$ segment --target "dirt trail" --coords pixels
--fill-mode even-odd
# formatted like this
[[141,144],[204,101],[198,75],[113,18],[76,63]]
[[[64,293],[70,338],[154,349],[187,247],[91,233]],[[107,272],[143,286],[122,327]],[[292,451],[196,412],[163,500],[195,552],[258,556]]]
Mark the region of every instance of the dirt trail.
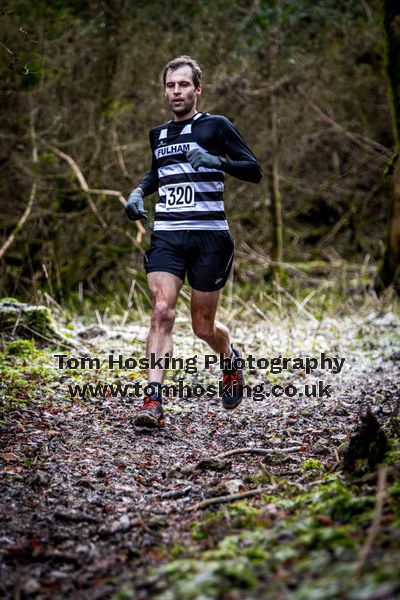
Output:
[[[55,370],[55,379],[51,386],[38,387],[36,400],[11,412],[5,421],[1,441],[0,546],[1,550],[0,593],[4,598],[108,598],[127,581],[137,585],[136,598],[152,597],[151,590],[144,577],[147,568],[168,561],[168,548],[190,541],[190,522],[201,519],[204,511],[196,505],[208,498],[260,488],[255,476],[261,472],[303,485],[307,479],[300,466],[307,458],[316,458],[329,473],[339,470],[337,450],[354,428],[360,409],[370,402],[378,419],[384,423],[393,414],[393,398],[399,390],[400,357],[396,347],[400,323],[392,314],[323,323],[317,330],[306,322],[272,331],[267,324],[237,333],[238,344],[257,357],[280,354],[285,356],[320,355],[321,350],[346,358],[346,367],[337,375],[321,370],[307,375],[300,369],[273,376],[261,369],[253,369],[247,380],[253,385],[267,378],[271,383],[290,382],[298,386],[321,379],[332,386],[332,396],[328,398],[284,397],[257,401],[246,399],[236,411],[224,412],[218,398],[172,399],[166,401],[166,428],[159,430],[134,429],[132,417],[140,402],[127,398],[102,398],[70,399],[66,386],[74,380],[70,371]],[[85,341],[75,350],[105,355],[112,351],[129,356],[131,347],[143,348],[144,328],[137,326],[120,328],[104,327],[104,334]],[[176,351],[191,356],[205,347],[192,345],[187,323],[178,324]],[[249,453],[222,457],[224,453],[239,448],[264,448],[266,455]],[[216,371],[187,376],[186,381],[217,379]],[[86,371],[80,379],[89,381],[94,373]],[[129,383],[128,373],[120,372],[119,379]],[[264,483],[262,487],[273,489],[273,485]]]

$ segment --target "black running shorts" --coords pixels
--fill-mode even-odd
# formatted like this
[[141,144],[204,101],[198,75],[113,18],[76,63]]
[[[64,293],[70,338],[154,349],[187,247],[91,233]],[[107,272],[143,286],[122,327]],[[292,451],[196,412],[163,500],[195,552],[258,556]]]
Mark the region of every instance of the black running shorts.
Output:
[[177,276],[184,282],[187,273],[188,282],[193,289],[201,291],[214,291],[224,287],[231,270],[234,254],[234,240],[228,230],[212,230],[208,231],[184,230],[176,231],[159,231],[151,233],[151,248],[144,253],[144,264],[146,273],[157,272],[167,272]]

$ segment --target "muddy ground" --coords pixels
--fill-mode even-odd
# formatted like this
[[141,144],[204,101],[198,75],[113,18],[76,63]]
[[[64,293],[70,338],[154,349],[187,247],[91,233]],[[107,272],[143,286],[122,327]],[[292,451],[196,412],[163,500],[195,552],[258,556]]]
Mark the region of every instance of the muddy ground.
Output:
[[[371,313],[318,323],[305,318],[234,326],[235,342],[245,356],[297,358],[331,356],[346,358],[340,374],[319,366],[308,374],[302,367],[272,374],[269,369],[255,367],[246,372],[249,385],[295,385],[298,391],[319,381],[332,386],[324,397],[286,396],[244,400],[237,410],[225,412],[218,397],[170,398],[165,401],[166,427],[159,430],[136,429],[132,421],[141,399],[129,397],[71,397],[68,386],[91,382],[128,384],[142,381],[144,373],[137,369],[107,370],[108,354],[142,357],[147,325],[106,323],[101,326],[74,322],[65,330],[73,347],[56,349],[19,341],[3,343],[1,465],[0,520],[0,592],[3,598],[128,598],[351,598],[399,598],[400,517],[399,388],[400,376],[399,319],[391,313]],[[368,404],[391,444],[382,467],[358,460],[353,473],[342,469],[346,445]],[[169,384],[181,380],[190,385],[218,383],[219,368],[204,370],[201,366],[206,347],[194,339],[184,318],[176,326],[175,356],[198,357],[198,373],[170,372]],[[58,369],[54,353],[77,357],[101,357],[102,369]]]

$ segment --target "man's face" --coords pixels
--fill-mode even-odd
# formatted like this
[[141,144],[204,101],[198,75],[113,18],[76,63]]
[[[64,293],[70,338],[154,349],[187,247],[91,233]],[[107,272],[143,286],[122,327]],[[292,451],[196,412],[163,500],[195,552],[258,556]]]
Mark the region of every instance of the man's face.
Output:
[[193,82],[193,76],[191,68],[187,65],[185,65],[174,70],[168,69],[166,77],[165,92],[165,96],[173,113],[178,117],[181,117],[191,112],[196,106],[197,97],[201,94],[201,85],[196,89]]

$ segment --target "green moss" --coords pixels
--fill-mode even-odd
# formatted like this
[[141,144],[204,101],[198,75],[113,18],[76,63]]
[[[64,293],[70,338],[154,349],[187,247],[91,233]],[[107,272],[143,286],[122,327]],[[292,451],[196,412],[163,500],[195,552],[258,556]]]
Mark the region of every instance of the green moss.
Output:
[[300,468],[302,471],[319,470],[325,470],[325,468],[323,464],[319,461],[311,458],[306,460],[301,464]]
[[396,415],[398,416],[393,416],[389,418],[389,419],[385,425],[385,429],[388,433],[389,436],[392,436],[396,439],[392,441],[397,444],[400,439],[400,415]]
[[11,356],[30,357],[34,357],[38,356],[38,352],[36,348],[34,339],[20,339],[7,343],[5,349],[5,355]]
[[400,463],[400,448],[394,448],[387,453],[385,459],[384,458],[384,463],[388,465],[393,465],[397,463]]
[[35,306],[19,302],[13,299],[3,299],[0,303],[0,329],[8,335],[16,336],[29,339],[33,338],[38,340],[42,343],[56,343],[64,340],[64,336],[59,332],[52,318],[50,310],[44,306]]
[[185,552],[185,548],[182,545],[178,544],[174,544],[170,550],[169,552],[171,557],[175,559],[183,556]]
[[281,496],[276,495],[272,495],[266,494],[267,495],[262,495],[261,500],[263,504],[274,504],[278,505],[281,500],[282,500]]
[[170,583],[169,590],[155,596],[159,600],[173,600],[177,598],[181,600],[191,600],[203,598],[220,598],[226,594],[231,593],[232,589],[239,590],[248,590],[254,587],[257,581],[249,569],[249,561],[243,557],[235,557],[234,560],[221,561],[213,560],[208,561],[187,559],[175,561],[160,569],[160,573],[164,574]]
[[326,512],[330,515],[333,520],[346,523],[351,521],[355,516],[360,515],[366,510],[373,508],[374,504],[374,499],[371,497],[354,497],[349,493],[342,493],[326,503]]
[[42,396],[46,391],[46,385],[54,381],[55,372],[51,365],[48,364],[49,358],[47,353],[36,348],[34,340],[19,339],[11,342],[3,342],[1,345],[0,362],[1,366],[0,387],[3,391],[2,398],[0,405],[0,417],[4,418],[10,409],[17,405],[26,405],[31,400],[39,395]]
[[191,533],[193,540],[200,540],[204,539],[207,535],[207,534],[204,530],[203,524],[200,522],[192,522],[190,526]]
[[388,501],[391,508],[393,512],[394,519],[394,523],[399,529],[400,525],[400,481],[398,481],[392,485],[388,489]]
[[[356,589],[353,574],[360,548],[365,541],[366,532],[372,520],[375,501],[375,490],[368,495],[362,496],[359,489],[333,474],[323,476],[323,483],[305,493],[299,493],[295,488],[282,483],[276,495],[265,496],[259,501],[262,507],[256,507],[252,500],[232,503],[217,513],[207,512],[201,520],[190,525],[198,544],[190,549],[191,559],[185,558],[185,549],[178,547],[180,559],[156,570],[157,581],[163,578],[167,590],[153,596],[158,600],[222,598],[231,590],[250,590],[247,597],[288,597],[305,600],[343,597]],[[382,566],[379,545],[391,538],[385,527],[375,545],[375,560],[372,577],[369,570],[357,583],[363,589],[365,578],[373,591],[383,582],[394,580],[400,585],[400,578],[394,566],[397,546],[390,546],[391,552],[385,554],[386,566]],[[396,482],[388,488],[388,503],[396,514],[396,507],[400,505],[400,483]],[[272,510],[273,517],[266,518],[268,509],[264,503],[279,508],[279,512]],[[243,519],[247,519],[247,525],[243,526]]]
[[214,550],[206,551],[203,555],[204,559],[209,560],[233,560],[237,556],[238,552],[238,536],[227,536],[222,540]]
[[388,488],[388,493],[392,496],[396,497],[400,497],[400,482],[397,482],[397,483],[393,485]]
[[328,549],[334,553],[337,548],[354,548],[354,541],[345,527],[321,527],[319,523],[314,523],[314,527],[298,537],[295,545],[310,549]]
[[253,483],[259,485],[264,485],[269,483],[271,478],[264,474],[259,474],[255,475],[246,476],[243,481],[246,483]]
[[244,501],[239,501],[228,505],[228,512],[230,516],[251,516],[251,517],[256,515],[258,511],[249,501],[243,500]]
[[132,600],[134,599],[136,595],[134,589],[128,584],[124,584],[118,591],[114,593],[111,597],[112,600]]

